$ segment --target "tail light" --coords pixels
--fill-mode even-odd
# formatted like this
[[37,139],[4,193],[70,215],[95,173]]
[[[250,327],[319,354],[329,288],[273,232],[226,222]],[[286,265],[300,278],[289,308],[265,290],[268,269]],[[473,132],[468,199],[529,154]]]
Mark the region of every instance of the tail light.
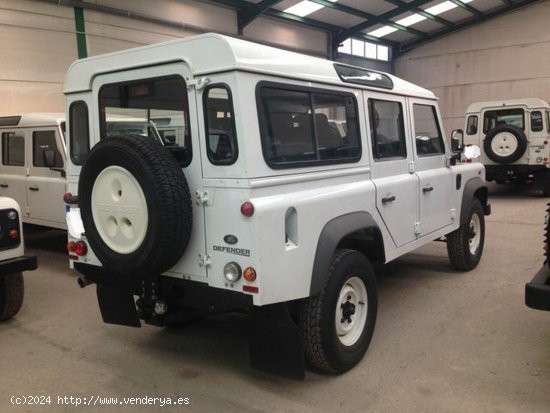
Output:
[[10,229],[8,233],[9,237],[13,239],[17,239],[19,237],[19,233],[17,229]]
[[254,213],[254,207],[252,203],[248,201],[242,204],[240,209],[242,214],[247,217],[251,217]]
[[72,241],[67,244],[67,251],[71,254],[75,254],[78,256],[82,256],[87,254],[87,248],[88,250],[87,244],[83,241],[78,241],[76,242]]
[[253,267],[248,267],[244,270],[243,275],[243,277],[246,281],[251,282],[255,281],[257,276],[256,272]]

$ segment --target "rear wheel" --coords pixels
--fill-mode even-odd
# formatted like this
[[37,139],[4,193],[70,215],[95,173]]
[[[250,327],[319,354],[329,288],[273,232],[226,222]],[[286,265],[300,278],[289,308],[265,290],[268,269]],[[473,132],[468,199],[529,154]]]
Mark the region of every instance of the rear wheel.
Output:
[[353,367],[361,360],[369,345],[374,329],[377,310],[377,290],[375,276],[370,263],[364,255],[356,251],[345,249],[337,251],[333,258],[329,272],[329,278],[323,291],[305,301],[302,305],[299,322],[306,359],[310,365],[324,371],[335,373],[345,372]]
[[17,272],[0,277],[0,321],[4,321],[10,319],[18,313],[22,306],[24,295],[24,284],[23,277],[21,272]]
[[474,198],[469,215],[468,220],[455,231],[447,235],[447,245],[448,255],[452,265],[456,269],[464,271],[469,271],[476,267],[480,261],[484,245],[485,227],[483,209],[478,199]]

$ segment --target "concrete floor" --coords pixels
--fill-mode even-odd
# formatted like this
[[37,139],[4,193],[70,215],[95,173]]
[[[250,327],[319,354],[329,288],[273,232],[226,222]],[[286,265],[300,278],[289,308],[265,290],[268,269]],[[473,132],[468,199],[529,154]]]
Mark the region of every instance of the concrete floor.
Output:
[[[64,252],[65,238],[61,232],[33,233],[28,236],[29,250],[38,254],[40,270],[26,274],[26,294],[24,307],[14,320],[0,325],[0,411],[113,412],[113,407],[57,405],[57,396],[92,397],[188,397],[191,403],[185,407],[123,406],[115,411],[272,412],[276,411],[295,412],[550,412],[550,313],[528,309],[523,302],[524,287],[543,262],[542,239],[546,200],[529,188],[492,186],[491,191],[492,215],[488,217],[484,256],[478,268],[469,273],[454,272],[449,265],[444,243],[433,243],[386,266],[379,271],[379,313],[375,333],[367,355],[355,369],[341,376],[330,376],[309,372],[304,383],[267,376],[248,367],[247,344],[247,316],[227,315],[210,318],[182,330],[160,329],[148,326],[137,329],[102,324],[93,286],[82,290],[77,287],[75,274],[69,270]],[[52,395],[52,406],[14,406],[9,402],[12,395]]]

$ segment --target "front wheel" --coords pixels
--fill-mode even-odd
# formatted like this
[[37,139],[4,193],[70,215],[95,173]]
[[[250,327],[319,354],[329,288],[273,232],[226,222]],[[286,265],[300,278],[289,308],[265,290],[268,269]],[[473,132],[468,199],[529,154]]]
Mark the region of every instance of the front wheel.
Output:
[[344,249],[337,251],[332,260],[327,283],[323,291],[309,298],[303,302],[300,313],[299,322],[306,359],[310,365],[324,371],[335,373],[341,373],[350,369],[360,361],[367,350],[374,331],[377,309],[377,289],[375,276],[371,264],[364,255],[354,250]]
[[478,199],[474,198],[469,215],[468,220],[456,230],[447,235],[447,249],[449,258],[454,268],[463,271],[469,271],[476,267],[480,261],[484,246],[485,226],[483,210],[481,205]]
[[3,276],[0,276],[0,321],[8,320],[17,314],[21,308],[23,302],[24,292],[24,283],[21,271]]

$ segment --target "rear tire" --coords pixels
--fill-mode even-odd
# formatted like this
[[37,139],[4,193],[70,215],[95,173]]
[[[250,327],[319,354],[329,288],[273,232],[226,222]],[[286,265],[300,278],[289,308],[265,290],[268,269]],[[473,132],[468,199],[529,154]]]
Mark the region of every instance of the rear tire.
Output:
[[22,307],[24,295],[24,283],[21,271],[4,276],[0,276],[0,321],[4,321],[9,319],[16,315]]
[[377,309],[377,289],[375,275],[370,263],[364,255],[354,250],[344,249],[336,252],[331,263],[328,280],[324,290],[304,301],[301,308],[299,323],[306,361],[312,366],[324,371],[334,373],[342,373],[354,367],[363,357],[368,347],[372,337],[375,325]]
[[484,246],[485,226],[483,209],[478,199],[474,198],[468,218],[466,222],[453,232],[447,235],[447,249],[449,258],[454,268],[463,271],[469,271],[476,267],[480,261]]

